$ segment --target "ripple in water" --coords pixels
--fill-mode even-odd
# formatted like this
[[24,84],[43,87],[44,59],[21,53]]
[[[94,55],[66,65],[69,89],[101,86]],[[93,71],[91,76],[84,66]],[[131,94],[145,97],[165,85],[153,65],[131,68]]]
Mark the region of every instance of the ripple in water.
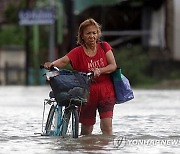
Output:
[[11,154],[27,153],[32,154],[67,153],[109,153],[107,154],[125,153],[140,154],[138,153],[153,154],[170,153],[175,154],[180,153],[179,148],[180,144],[178,141],[175,145],[175,142],[180,140],[180,132],[179,127],[180,115],[179,111],[180,107],[179,99],[180,100],[179,90],[170,90],[172,91],[164,90],[135,90],[135,99],[127,103],[115,106],[113,121],[114,136],[104,136],[99,134],[101,134],[99,126],[99,119],[97,116],[97,122],[94,127],[94,135],[86,136],[81,136],[77,139],[67,138],[41,136],[33,133],[41,133],[41,128],[43,105],[43,100],[48,96],[49,88],[45,87],[0,87],[0,120],[0,154]]

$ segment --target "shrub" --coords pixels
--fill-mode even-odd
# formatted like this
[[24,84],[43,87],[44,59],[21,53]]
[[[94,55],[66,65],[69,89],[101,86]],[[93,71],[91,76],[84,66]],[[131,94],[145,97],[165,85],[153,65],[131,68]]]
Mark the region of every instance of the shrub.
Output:
[[124,47],[120,49],[116,49],[114,52],[115,57],[118,67],[122,68],[122,72],[129,78],[132,85],[136,85],[143,82],[148,79],[148,69],[150,62],[150,58],[149,60],[147,52],[143,50],[143,49],[140,45],[136,45],[134,46],[130,46]]

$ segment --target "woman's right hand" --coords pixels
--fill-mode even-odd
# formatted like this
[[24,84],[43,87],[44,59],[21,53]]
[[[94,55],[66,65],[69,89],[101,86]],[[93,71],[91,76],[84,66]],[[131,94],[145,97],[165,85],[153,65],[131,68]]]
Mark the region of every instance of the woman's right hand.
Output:
[[46,69],[50,69],[51,66],[53,66],[53,63],[49,62],[45,62],[44,65],[44,66]]

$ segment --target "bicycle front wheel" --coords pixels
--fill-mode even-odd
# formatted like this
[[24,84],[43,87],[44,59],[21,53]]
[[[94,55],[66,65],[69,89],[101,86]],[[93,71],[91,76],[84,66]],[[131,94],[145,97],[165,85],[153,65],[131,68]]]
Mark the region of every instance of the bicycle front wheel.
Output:
[[73,137],[74,138],[78,138],[79,130],[79,118],[77,109],[74,106],[73,108],[65,110],[63,117],[63,121],[61,129],[62,136],[67,136],[69,135]]
[[49,112],[46,123],[45,128],[45,133],[46,135],[50,135],[51,129],[52,129],[53,119],[56,107],[55,105],[52,105],[49,111]]

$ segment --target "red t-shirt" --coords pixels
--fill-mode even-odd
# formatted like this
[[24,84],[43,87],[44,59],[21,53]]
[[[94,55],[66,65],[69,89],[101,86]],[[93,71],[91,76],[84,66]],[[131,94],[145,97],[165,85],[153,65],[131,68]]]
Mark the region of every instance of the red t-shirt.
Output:
[[[89,72],[94,68],[99,68],[104,67],[108,65],[105,52],[106,53],[113,48],[106,42],[103,43],[104,51],[102,48],[100,43],[98,41],[97,46],[97,52],[95,56],[91,57],[85,54],[83,47],[81,46],[76,47],[70,51],[67,55],[69,58],[71,62],[73,69],[82,72]],[[109,81],[110,79],[110,75],[108,74],[105,74],[101,75],[95,79],[97,83],[98,82],[102,82]]]

